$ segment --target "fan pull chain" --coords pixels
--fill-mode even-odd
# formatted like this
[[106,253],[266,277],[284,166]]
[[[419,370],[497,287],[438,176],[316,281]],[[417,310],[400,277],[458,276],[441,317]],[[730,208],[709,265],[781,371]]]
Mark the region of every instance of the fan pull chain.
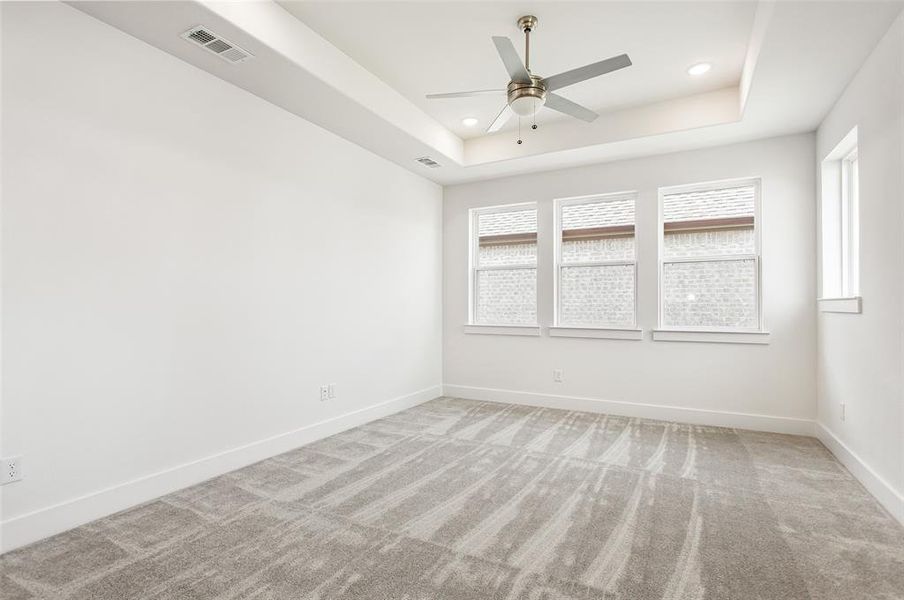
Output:
[[519,114],[518,121],[518,135],[517,144],[520,144],[519,145],[523,143],[521,137],[521,118]]
[[533,105],[533,111],[532,124],[531,129],[535,131],[538,127],[536,123],[536,101]]

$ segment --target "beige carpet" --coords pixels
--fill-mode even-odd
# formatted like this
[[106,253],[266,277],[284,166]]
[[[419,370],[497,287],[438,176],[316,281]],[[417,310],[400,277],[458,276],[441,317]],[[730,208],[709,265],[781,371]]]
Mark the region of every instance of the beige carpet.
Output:
[[451,600],[664,599],[855,600],[904,598],[904,531],[815,439],[452,399],[441,399],[310,445],[3,556],[0,596],[5,600],[42,598],[108,600],[283,599]]

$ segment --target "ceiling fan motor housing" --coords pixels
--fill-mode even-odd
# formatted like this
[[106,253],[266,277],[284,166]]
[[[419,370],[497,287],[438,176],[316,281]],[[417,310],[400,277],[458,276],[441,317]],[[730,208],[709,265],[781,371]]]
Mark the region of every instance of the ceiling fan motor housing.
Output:
[[513,81],[509,83],[507,88],[508,98],[508,104],[515,113],[521,116],[531,116],[545,104],[547,90],[545,84],[542,78],[537,76],[531,75],[531,83],[523,83]]

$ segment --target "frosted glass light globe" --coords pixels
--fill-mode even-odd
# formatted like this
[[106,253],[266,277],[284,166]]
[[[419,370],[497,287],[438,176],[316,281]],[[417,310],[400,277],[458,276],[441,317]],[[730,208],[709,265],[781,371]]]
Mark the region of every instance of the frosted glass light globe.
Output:
[[544,101],[532,96],[522,96],[524,97],[517,98],[510,103],[510,106],[515,113],[521,116],[531,116],[543,106]]

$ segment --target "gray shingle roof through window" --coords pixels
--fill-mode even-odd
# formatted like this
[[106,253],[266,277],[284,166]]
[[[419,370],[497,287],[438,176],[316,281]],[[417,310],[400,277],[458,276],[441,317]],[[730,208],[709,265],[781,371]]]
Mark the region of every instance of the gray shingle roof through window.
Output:
[[587,229],[629,225],[633,225],[635,221],[635,210],[633,197],[624,199],[612,200],[574,205],[567,205],[562,207],[562,230]]
[[675,222],[744,217],[754,217],[754,198],[755,190],[753,186],[742,186],[709,190],[668,194],[663,196],[663,219],[665,223]]
[[481,214],[478,219],[479,237],[525,233],[535,233],[537,229],[537,209],[527,209],[495,213]]

